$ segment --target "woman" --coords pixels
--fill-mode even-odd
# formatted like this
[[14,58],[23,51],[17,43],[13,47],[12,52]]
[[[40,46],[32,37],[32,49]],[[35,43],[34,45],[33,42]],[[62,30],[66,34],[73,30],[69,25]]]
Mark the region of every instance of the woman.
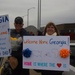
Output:
[[58,36],[59,34],[57,29],[54,23],[50,22],[46,25],[44,32],[44,35],[47,36]]
[[[59,34],[59,33],[54,23],[53,22],[49,22],[46,26],[44,31],[44,35],[47,36],[58,36]],[[41,72],[42,75],[62,75],[62,71],[58,71],[48,70],[36,70],[34,71]]]

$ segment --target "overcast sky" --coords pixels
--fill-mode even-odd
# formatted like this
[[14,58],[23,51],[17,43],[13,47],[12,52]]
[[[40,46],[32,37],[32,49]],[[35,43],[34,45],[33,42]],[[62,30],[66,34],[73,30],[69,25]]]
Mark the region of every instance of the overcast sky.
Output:
[[[41,27],[46,25],[47,23],[51,21],[55,23],[55,24],[68,23],[75,23],[75,0],[41,0]],[[0,15],[3,15],[8,14],[9,16],[10,24],[10,28],[14,28],[13,22],[14,24],[14,18],[17,16],[24,16],[24,25],[25,23],[24,27],[28,26],[27,25],[27,9],[34,7],[36,8],[34,9],[29,10],[29,24],[32,25],[36,26],[37,28],[37,21],[38,7],[38,0],[0,0]]]

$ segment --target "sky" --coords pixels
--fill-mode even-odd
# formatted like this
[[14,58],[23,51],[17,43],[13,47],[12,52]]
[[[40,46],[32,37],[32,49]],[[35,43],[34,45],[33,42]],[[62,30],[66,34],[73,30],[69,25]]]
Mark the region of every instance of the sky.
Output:
[[[68,23],[75,23],[75,0],[41,0],[41,27],[46,26],[47,23],[50,22],[54,22],[57,26],[57,24]],[[8,14],[9,16],[9,22],[10,28],[14,28],[14,21],[15,17],[19,16],[23,17],[24,21],[24,27],[28,26],[27,25],[27,10],[30,8],[32,8],[32,9],[29,10],[29,25],[33,25],[33,26],[37,27],[37,23],[38,9],[38,0],[0,0],[0,15],[4,15]],[[31,7],[36,7],[34,8]]]

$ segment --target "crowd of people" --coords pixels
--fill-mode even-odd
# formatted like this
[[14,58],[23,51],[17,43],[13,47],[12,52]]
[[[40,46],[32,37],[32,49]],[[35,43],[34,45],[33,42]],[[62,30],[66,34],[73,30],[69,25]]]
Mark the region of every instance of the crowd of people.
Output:
[[[18,17],[20,16],[16,17],[14,21],[14,25],[15,29],[11,31],[10,36],[14,38],[21,38],[21,40],[17,48],[14,48],[17,50],[15,50],[12,48],[11,56],[8,57],[8,67],[9,67],[8,71],[10,70],[12,72],[6,72],[8,73],[6,75],[31,75],[29,73],[29,69],[23,69],[22,66],[22,56],[23,42],[22,40],[23,36],[32,36],[32,34],[28,33],[23,27],[24,23],[23,25],[23,21],[22,17]],[[44,32],[43,33],[39,31],[38,30],[38,35],[36,36],[59,36],[59,32],[57,28],[53,22],[49,22],[45,27]],[[57,71],[47,70],[49,71],[45,70],[34,70],[37,72],[41,72],[42,75],[62,75],[62,71]],[[5,75],[6,74],[4,74],[7,68],[5,70],[4,68],[1,75]]]

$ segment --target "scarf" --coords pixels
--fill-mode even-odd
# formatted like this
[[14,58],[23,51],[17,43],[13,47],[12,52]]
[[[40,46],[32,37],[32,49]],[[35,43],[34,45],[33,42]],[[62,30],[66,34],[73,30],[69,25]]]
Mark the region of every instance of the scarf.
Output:
[[[52,36],[57,36],[57,33],[56,32],[51,35]],[[45,36],[50,36],[50,35],[46,33]]]

